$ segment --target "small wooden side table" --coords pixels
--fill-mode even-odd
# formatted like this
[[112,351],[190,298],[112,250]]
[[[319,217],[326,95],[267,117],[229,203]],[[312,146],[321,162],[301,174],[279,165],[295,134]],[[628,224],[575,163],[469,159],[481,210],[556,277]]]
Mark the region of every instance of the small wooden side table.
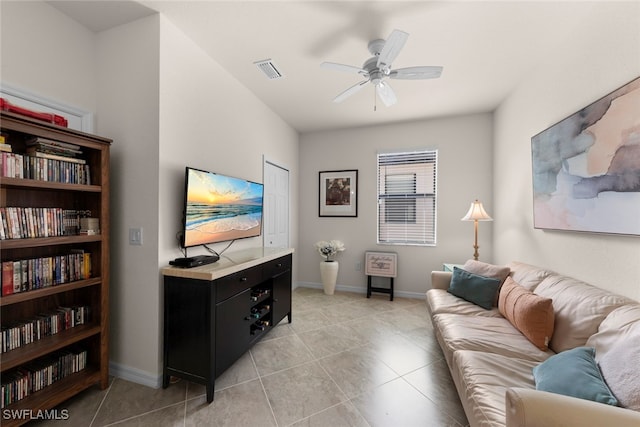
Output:
[[393,301],[394,291],[394,278],[390,276],[390,287],[388,288],[376,287],[372,286],[372,276],[368,275],[367,278],[367,298],[370,298],[372,292],[381,293],[386,293],[390,295],[390,301]]

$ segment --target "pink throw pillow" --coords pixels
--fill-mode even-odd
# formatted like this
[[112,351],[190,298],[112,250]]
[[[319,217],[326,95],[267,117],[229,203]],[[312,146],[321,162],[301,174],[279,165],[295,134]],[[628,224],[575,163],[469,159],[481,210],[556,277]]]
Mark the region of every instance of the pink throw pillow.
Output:
[[542,297],[529,291],[515,282],[511,277],[507,277],[500,291],[498,306],[499,312],[530,341],[540,349],[546,351],[554,329],[554,311],[551,299]]

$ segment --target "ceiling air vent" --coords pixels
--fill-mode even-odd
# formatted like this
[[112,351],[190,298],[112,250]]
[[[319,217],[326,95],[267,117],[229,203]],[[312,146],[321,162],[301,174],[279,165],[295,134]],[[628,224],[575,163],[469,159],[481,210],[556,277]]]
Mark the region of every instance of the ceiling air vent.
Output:
[[260,70],[265,74],[267,78],[272,79],[278,79],[283,77],[282,73],[278,69],[271,59],[266,60],[254,62],[254,63],[258,68]]

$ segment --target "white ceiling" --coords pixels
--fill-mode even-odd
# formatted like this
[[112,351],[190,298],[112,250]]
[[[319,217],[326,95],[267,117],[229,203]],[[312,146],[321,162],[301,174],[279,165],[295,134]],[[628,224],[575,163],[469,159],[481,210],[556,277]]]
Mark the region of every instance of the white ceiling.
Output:
[[[553,60],[564,52],[569,52],[584,32],[593,30],[594,20],[610,16],[609,2],[547,1],[281,1],[260,0],[248,1],[55,1],[48,2],[93,31],[100,31],[159,11],[282,118],[300,132],[361,126],[459,114],[493,111],[524,77],[542,67],[553,66]],[[331,101],[336,95],[361,80],[361,76],[321,69],[318,64],[325,61],[361,66],[370,55],[366,47],[370,40],[387,37],[394,28],[410,33],[407,43],[393,64],[393,68],[421,65],[440,65],[444,67],[441,78],[433,80],[389,80],[399,100],[396,105],[387,108],[379,101],[374,112],[374,87],[368,86],[339,105]],[[269,81],[252,63],[271,58],[286,77]]]

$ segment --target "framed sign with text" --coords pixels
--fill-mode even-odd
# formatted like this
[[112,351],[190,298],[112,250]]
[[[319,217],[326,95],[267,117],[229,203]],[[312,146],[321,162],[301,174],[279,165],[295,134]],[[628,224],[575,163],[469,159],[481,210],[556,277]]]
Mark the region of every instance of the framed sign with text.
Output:
[[396,277],[397,273],[397,254],[389,252],[365,252],[365,274],[369,276],[390,277]]

